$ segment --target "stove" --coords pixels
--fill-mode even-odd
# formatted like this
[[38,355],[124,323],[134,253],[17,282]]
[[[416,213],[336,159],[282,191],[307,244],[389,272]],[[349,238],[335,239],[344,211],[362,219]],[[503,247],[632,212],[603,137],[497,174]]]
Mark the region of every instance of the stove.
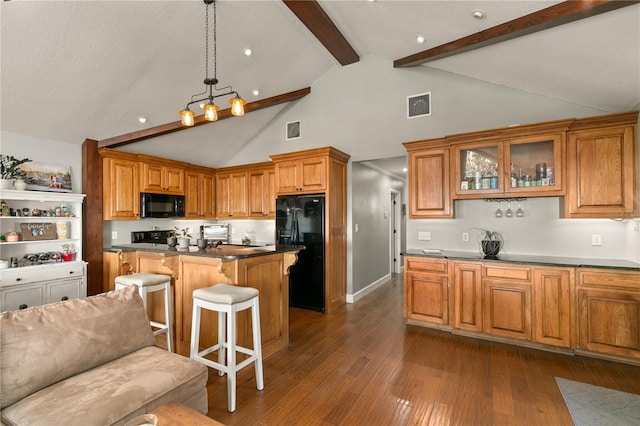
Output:
[[135,231],[131,233],[131,243],[146,243],[167,244],[167,238],[172,236],[174,231],[170,230],[154,230],[150,231]]

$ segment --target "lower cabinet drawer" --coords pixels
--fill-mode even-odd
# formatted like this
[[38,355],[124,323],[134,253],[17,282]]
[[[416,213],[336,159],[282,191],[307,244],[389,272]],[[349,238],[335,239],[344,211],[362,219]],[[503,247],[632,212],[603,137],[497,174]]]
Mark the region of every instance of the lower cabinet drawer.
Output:
[[0,311],[20,310],[35,306],[41,305],[44,300],[44,287],[40,284],[34,284],[32,285],[25,285],[8,287],[0,291]]

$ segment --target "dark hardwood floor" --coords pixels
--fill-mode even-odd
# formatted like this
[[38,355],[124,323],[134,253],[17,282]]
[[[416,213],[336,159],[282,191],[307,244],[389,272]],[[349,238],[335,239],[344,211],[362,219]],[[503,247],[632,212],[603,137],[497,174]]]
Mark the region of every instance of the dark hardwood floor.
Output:
[[256,391],[253,366],[247,367],[238,374],[236,413],[227,412],[226,379],[210,370],[208,389],[209,397],[209,416],[227,425],[541,425],[572,425],[572,420],[555,381],[554,376],[633,393],[640,394],[640,367],[578,356],[571,356],[462,337],[445,332],[406,325],[403,318],[403,291],[402,274],[397,276],[353,305],[347,305],[331,315],[291,308],[290,346],[264,361],[264,391]]

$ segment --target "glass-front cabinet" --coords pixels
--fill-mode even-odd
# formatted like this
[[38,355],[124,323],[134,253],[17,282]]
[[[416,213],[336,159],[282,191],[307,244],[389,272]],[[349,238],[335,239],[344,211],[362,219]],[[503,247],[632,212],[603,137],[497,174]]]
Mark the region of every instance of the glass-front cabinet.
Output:
[[537,137],[523,137],[505,142],[505,165],[509,165],[507,183],[505,187],[505,192],[531,195],[531,193],[542,192],[546,195],[552,195],[551,192],[555,192],[559,195],[563,195],[562,166],[562,155],[564,143],[564,135],[558,134],[556,135],[544,135]]
[[455,147],[453,156],[455,163],[454,168],[457,181],[455,186],[457,195],[476,197],[480,195],[495,194],[504,193],[503,150],[503,145],[500,141],[499,143],[486,143],[466,144]]
[[455,198],[487,198],[543,196],[564,195],[562,174],[565,137],[563,133],[531,135],[506,139],[473,143],[462,143],[455,146],[453,158]]

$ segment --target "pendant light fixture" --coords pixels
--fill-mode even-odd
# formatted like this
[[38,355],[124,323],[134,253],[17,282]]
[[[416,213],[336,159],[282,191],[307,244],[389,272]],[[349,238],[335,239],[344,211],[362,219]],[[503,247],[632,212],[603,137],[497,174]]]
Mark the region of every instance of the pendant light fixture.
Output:
[[[217,73],[217,45],[216,4],[215,0],[203,0],[206,6],[206,27],[205,50],[205,76],[204,83],[206,87],[204,92],[193,95],[190,102],[186,106],[184,110],[180,111],[182,118],[182,125],[187,126],[193,126],[195,123],[194,113],[189,107],[198,102],[204,110],[204,119],[208,121],[216,121],[218,118],[218,113],[219,107],[214,104],[214,99],[219,97],[233,95],[235,96],[229,101],[231,105],[230,113],[235,116],[240,116],[244,115],[244,106],[246,103],[230,85],[219,89],[215,86],[218,84]],[[213,78],[209,78],[209,6],[213,4],[213,44],[214,74]],[[222,91],[229,90],[224,93],[214,94],[214,88],[216,91]]]

